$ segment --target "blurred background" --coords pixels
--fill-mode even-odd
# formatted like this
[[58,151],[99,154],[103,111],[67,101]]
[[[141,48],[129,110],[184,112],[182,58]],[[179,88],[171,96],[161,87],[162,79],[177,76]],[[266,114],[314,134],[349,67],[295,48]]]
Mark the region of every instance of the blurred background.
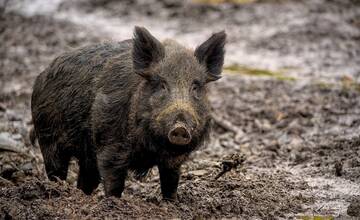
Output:
[[[33,217],[83,218],[120,217],[177,218],[241,217],[245,218],[338,217],[360,217],[360,15],[360,0],[133,0],[0,0],[0,186],[0,216],[20,218]],[[134,25],[146,27],[153,35],[162,40],[172,38],[193,49],[215,32],[225,30],[228,36],[223,79],[211,85],[209,97],[214,110],[215,129],[207,147],[193,155],[192,160],[185,165],[179,192],[179,204],[160,204],[157,172],[156,168],[142,183],[130,178],[127,190],[122,200],[104,199],[101,187],[92,197],[86,197],[76,190],[76,162],[72,163],[67,182],[59,184],[46,182],[39,148],[30,146],[28,132],[31,127],[30,100],[33,82],[36,76],[49,65],[52,60],[62,53],[86,45],[109,41],[119,41],[131,38]],[[234,155],[243,155],[247,160],[217,180],[213,180],[223,169],[224,161],[234,161]]]

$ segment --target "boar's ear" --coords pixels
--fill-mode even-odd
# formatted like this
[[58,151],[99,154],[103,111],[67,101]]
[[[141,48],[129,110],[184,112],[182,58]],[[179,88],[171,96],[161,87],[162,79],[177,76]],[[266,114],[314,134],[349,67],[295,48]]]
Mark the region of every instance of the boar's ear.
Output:
[[133,63],[135,73],[147,78],[150,77],[149,72],[147,70],[151,65],[151,64],[159,62],[164,56],[164,48],[162,44],[154,37],[150,33],[146,28],[136,26],[134,31],[133,44],[133,49],[132,53]]
[[206,67],[208,73],[208,77],[207,81],[214,81],[220,78],[221,78],[222,67],[224,62],[224,56],[225,50],[224,48],[226,40],[226,35],[225,31],[221,31],[212,35],[209,39],[196,48],[195,53],[195,55],[198,61]]

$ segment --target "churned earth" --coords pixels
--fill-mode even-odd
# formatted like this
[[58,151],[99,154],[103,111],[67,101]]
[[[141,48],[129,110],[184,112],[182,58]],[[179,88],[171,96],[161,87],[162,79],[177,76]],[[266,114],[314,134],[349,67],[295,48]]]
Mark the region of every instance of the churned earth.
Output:
[[[46,0],[0,1],[8,3],[0,11],[0,208],[0,218],[32,219],[161,218],[244,218],[279,219],[298,218],[309,219],[319,216],[330,219],[335,217],[356,219],[360,217],[360,67],[359,63],[360,47],[360,3],[354,0],[327,0],[293,1],[289,0],[187,1],[164,0],[160,1],[70,0],[53,0],[50,5]],[[184,165],[176,202],[161,202],[158,174],[155,168],[141,182],[129,177],[122,199],[104,197],[101,185],[91,197],[76,189],[76,161],[72,161],[67,181],[49,182],[45,176],[42,159],[38,146],[32,147],[27,133],[31,127],[30,100],[34,78],[60,53],[85,45],[114,40],[118,41],[131,37],[134,25],[146,26],[159,39],[173,38],[193,48],[208,37],[212,32],[225,29],[228,35],[227,51],[223,78],[210,86],[209,98],[213,106],[214,130],[209,143],[201,150],[193,154],[191,160]]]

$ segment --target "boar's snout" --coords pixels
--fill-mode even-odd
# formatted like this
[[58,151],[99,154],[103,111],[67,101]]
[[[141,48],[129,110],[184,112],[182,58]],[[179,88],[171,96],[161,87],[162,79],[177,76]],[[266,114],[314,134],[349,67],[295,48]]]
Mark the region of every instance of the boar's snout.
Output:
[[169,131],[168,136],[169,141],[173,144],[178,145],[186,145],[190,143],[192,138],[190,133],[184,123],[179,122],[177,123],[176,123],[174,127]]

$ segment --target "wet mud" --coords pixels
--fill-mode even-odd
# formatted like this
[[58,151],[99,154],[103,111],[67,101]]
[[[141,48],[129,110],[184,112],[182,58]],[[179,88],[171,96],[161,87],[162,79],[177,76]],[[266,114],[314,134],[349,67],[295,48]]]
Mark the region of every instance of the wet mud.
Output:
[[[54,219],[153,218],[241,218],[280,219],[312,217],[316,216],[348,218],[359,217],[360,177],[360,68],[356,60],[360,52],[360,7],[357,1],[254,1],[247,3],[204,4],[199,1],[139,1],[71,0],[55,1],[53,7],[32,9],[28,0],[10,2],[1,16],[0,32],[0,219]],[[229,37],[224,77],[210,86],[209,98],[213,107],[214,131],[208,144],[192,155],[191,160],[184,165],[176,203],[161,201],[158,172],[155,167],[142,181],[137,181],[130,175],[122,198],[105,198],[101,184],[93,195],[87,196],[76,188],[77,161],[72,161],[67,181],[49,182],[45,175],[41,153],[38,146],[31,146],[28,134],[31,126],[30,99],[34,79],[54,58],[63,52],[82,46],[106,41],[130,38],[135,24],[146,26],[162,39],[172,37],[192,47],[219,29],[226,29]],[[245,160],[238,164],[233,158],[239,155]],[[35,0],[32,5],[41,4],[42,0]]]

